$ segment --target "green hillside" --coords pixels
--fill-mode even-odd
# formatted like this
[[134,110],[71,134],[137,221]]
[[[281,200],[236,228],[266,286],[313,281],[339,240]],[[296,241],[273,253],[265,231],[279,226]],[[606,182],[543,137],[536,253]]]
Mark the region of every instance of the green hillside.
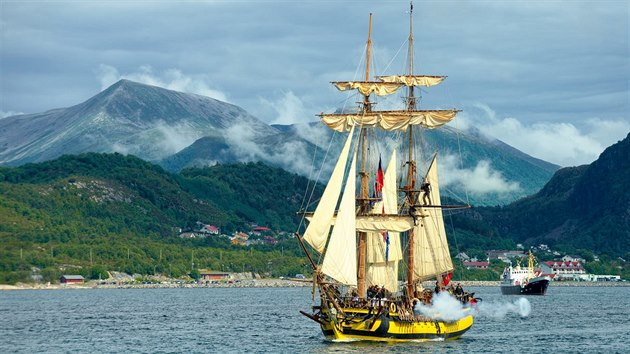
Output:
[[[61,274],[81,274],[89,278],[105,277],[106,271],[177,276],[193,274],[199,269],[266,272],[271,260],[275,276],[309,273],[305,258],[292,234],[298,228],[299,218],[295,212],[303,208],[303,195],[313,185],[304,177],[258,163],[239,164],[187,169],[175,174],[132,156],[90,153],[76,156],[65,156],[53,161],[0,169],[0,283],[34,280],[56,281]],[[488,249],[513,249],[517,243],[534,244],[547,243],[562,251],[585,250],[592,253],[626,257],[630,249],[627,184],[628,178],[627,140],[606,150],[593,165],[560,170],[539,193],[504,207],[445,211],[445,222],[452,255],[463,252],[483,259]],[[250,231],[255,224],[273,229],[270,233],[278,242],[245,246],[232,245],[227,237],[184,239],[177,237],[181,232],[198,228],[198,222],[218,226],[222,233],[229,235],[236,231]],[[465,271],[457,276],[479,279],[495,279],[494,273],[475,274]],[[323,190],[318,185],[312,197],[316,201]],[[588,188],[590,181],[598,181],[597,187]]]
[[560,169],[553,177],[538,193],[504,207],[479,208],[464,215],[471,223],[482,224],[502,237],[519,243],[536,244],[542,243],[568,251],[586,250],[590,252],[626,257],[630,254],[630,192],[628,188],[630,179],[630,136],[606,149],[595,162],[589,165]]
[[175,276],[191,272],[191,257],[199,268],[265,271],[270,258],[277,258],[273,268],[280,273],[292,274],[305,272],[301,253],[294,239],[282,239],[274,247],[263,245],[247,248],[230,245],[227,238],[214,237],[205,239],[185,240],[178,238],[179,231],[194,228],[198,221],[217,226],[225,233],[250,230],[252,223],[269,227],[276,231],[295,232],[299,220],[295,212],[299,207],[308,182],[305,178],[260,164],[237,165],[187,170],[178,175],[166,172],[161,168],[134,157],[117,154],[90,154],[65,156],[56,160],[13,168],[0,168],[0,241],[0,283],[27,280],[34,267],[40,268],[44,279],[56,280],[62,268],[68,268],[86,276],[98,278],[107,269],[141,274],[168,273]]

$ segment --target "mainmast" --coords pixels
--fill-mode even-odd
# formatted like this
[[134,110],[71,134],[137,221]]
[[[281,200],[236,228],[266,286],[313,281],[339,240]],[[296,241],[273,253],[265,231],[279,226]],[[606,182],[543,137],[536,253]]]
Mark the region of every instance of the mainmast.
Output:
[[[415,213],[414,206],[418,197],[418,192],[414,190],[415,186],[416,164],[413,155],[414,148],[413,131],[413,125],[408,128],[408,140],[407,185],[403,188],[405,192],[407,205],[410,214]],[[415,288],[414,281],[414,229],[408,231],[408,256],[407,279],[407,297],[410,299],[414,297]],[[410,1],[410,12],[409,10],[410,19],[408,44],[408,58],[409,68],[408,75],[413,77],[413,5]],[[408,86],[408,96],[406,100],[406,105],[407,111],[415,111],[416,107],[416,100],[414,94],[414,85]]]
[[[359,204],[359,214],[364,215],[369,213],[368,187],[369,181],[369,176],[366,171],[367,139],[367,130],[362,125],[360,130],[361,142],[361,169],[360,174],[361,178]],[[362,297],[366,295],[365,273],[366,269],[367,237],[367,233],[363,232],[358,232],[357,258],[357,286],[358,294]],[[369,20],[368,35],[366,53],[366,58],[365,81],[369,82],[370,68],[371,46],[372,14],[370,12]],[[369,100],[369,92],[364,95],[361,113],[364,115],[371,111],[371,103]]]

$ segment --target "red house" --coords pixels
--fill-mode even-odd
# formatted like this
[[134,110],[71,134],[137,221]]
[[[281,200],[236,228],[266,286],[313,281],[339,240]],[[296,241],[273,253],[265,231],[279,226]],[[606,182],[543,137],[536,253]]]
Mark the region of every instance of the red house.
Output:
[[489,265],[489,262],[481,261],[474,262],[470,261],[464,261],[462,265],[468,269],[487,269]]
[[84,278],[80,275],[62,275],[60,279],[60,283],[63,284],[75,284],[79,283],[80,284],[84,283]]

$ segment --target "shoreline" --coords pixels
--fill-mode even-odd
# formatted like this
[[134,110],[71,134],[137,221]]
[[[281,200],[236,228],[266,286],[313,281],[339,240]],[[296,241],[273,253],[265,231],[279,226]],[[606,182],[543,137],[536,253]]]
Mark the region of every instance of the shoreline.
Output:
[[[21,283],[14,285],[0,284],[0,291],[5,290],[48,290],[71,289],[151,289],[158,288],[162,289],[171,288],[263,288],[312,287],[311,280],[283,279],[252,279],[250,280],[241,280],[237,282],[221,282],[209,284],[205,284],[187,283],[183,284],[177,283],[153,283],[145,284],[133,283],[111,284],[100,284],[96,282],[91,282],[80,284],[31,284]],[[630,287],[630,282],[578,282],[569,281],[565,282],[551,282],[550,287]],[[500,281],[462,281],[452,280],[454,284],[460,283],[465,287],[499,287]],[[423,286],[430,289],[433,285],[433,282],[424,282]]]

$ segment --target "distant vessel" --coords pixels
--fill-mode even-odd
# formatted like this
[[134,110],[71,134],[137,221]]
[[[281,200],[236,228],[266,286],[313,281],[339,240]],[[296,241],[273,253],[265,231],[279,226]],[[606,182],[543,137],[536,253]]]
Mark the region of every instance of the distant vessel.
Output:
[[[331,129],[348,134],[329,181],[314,212],[303,212],[309,223],[303,235],[297,237],[312,266],[314,296],[319,295],[319,304],[313,306],[311,313],[300,312],[319,324],[325,337],[332,340],[410,341],[458,338],[474,324],[470,309],[463,309],[460,317],[447,320],[418,315],[415,311],[417,303],[431,304],[432,290],[422,288],[422,281],[435,281],[437,286],[447,286],[454,269],[446,237],[442,210],[448,208],[466,208],[470,206],[441,205],[436,154],[420,147],[422,130],[440,127],[455,117],[457,110],[420,110],[416,108],[420,88],[440,84],[445,76],[413,75],[412,5],[410,13],[409,66],[406,75],[378,76],[375,81],[370,81],[371,15],[367,42],[365,80],[361,81],[332,82],[340,91],[356,90],[360,93],[359,111],[352,113],[320,114],[321,120]],[[405,106],[397,110],[374,110],[370,95],[386,96],[406,87]],[[382,171],[379,150],[387,141],[391,139],[398,144],[387,152],[391,156],[386,170]],[[397,153],[402,153],[404,163],[397,163]],[[403,169],[402,177],[398,177],[398,167]]]
[[544,295],[551,279],[547,276],[540,276],[540,271],[537,275],[534,268],[534,256],[530,250],[528,260],[528,266],[524,268],[520,266],[520,264],[515,267],[510,266],[505,268],[500,286],[502,294],[507,295]]

